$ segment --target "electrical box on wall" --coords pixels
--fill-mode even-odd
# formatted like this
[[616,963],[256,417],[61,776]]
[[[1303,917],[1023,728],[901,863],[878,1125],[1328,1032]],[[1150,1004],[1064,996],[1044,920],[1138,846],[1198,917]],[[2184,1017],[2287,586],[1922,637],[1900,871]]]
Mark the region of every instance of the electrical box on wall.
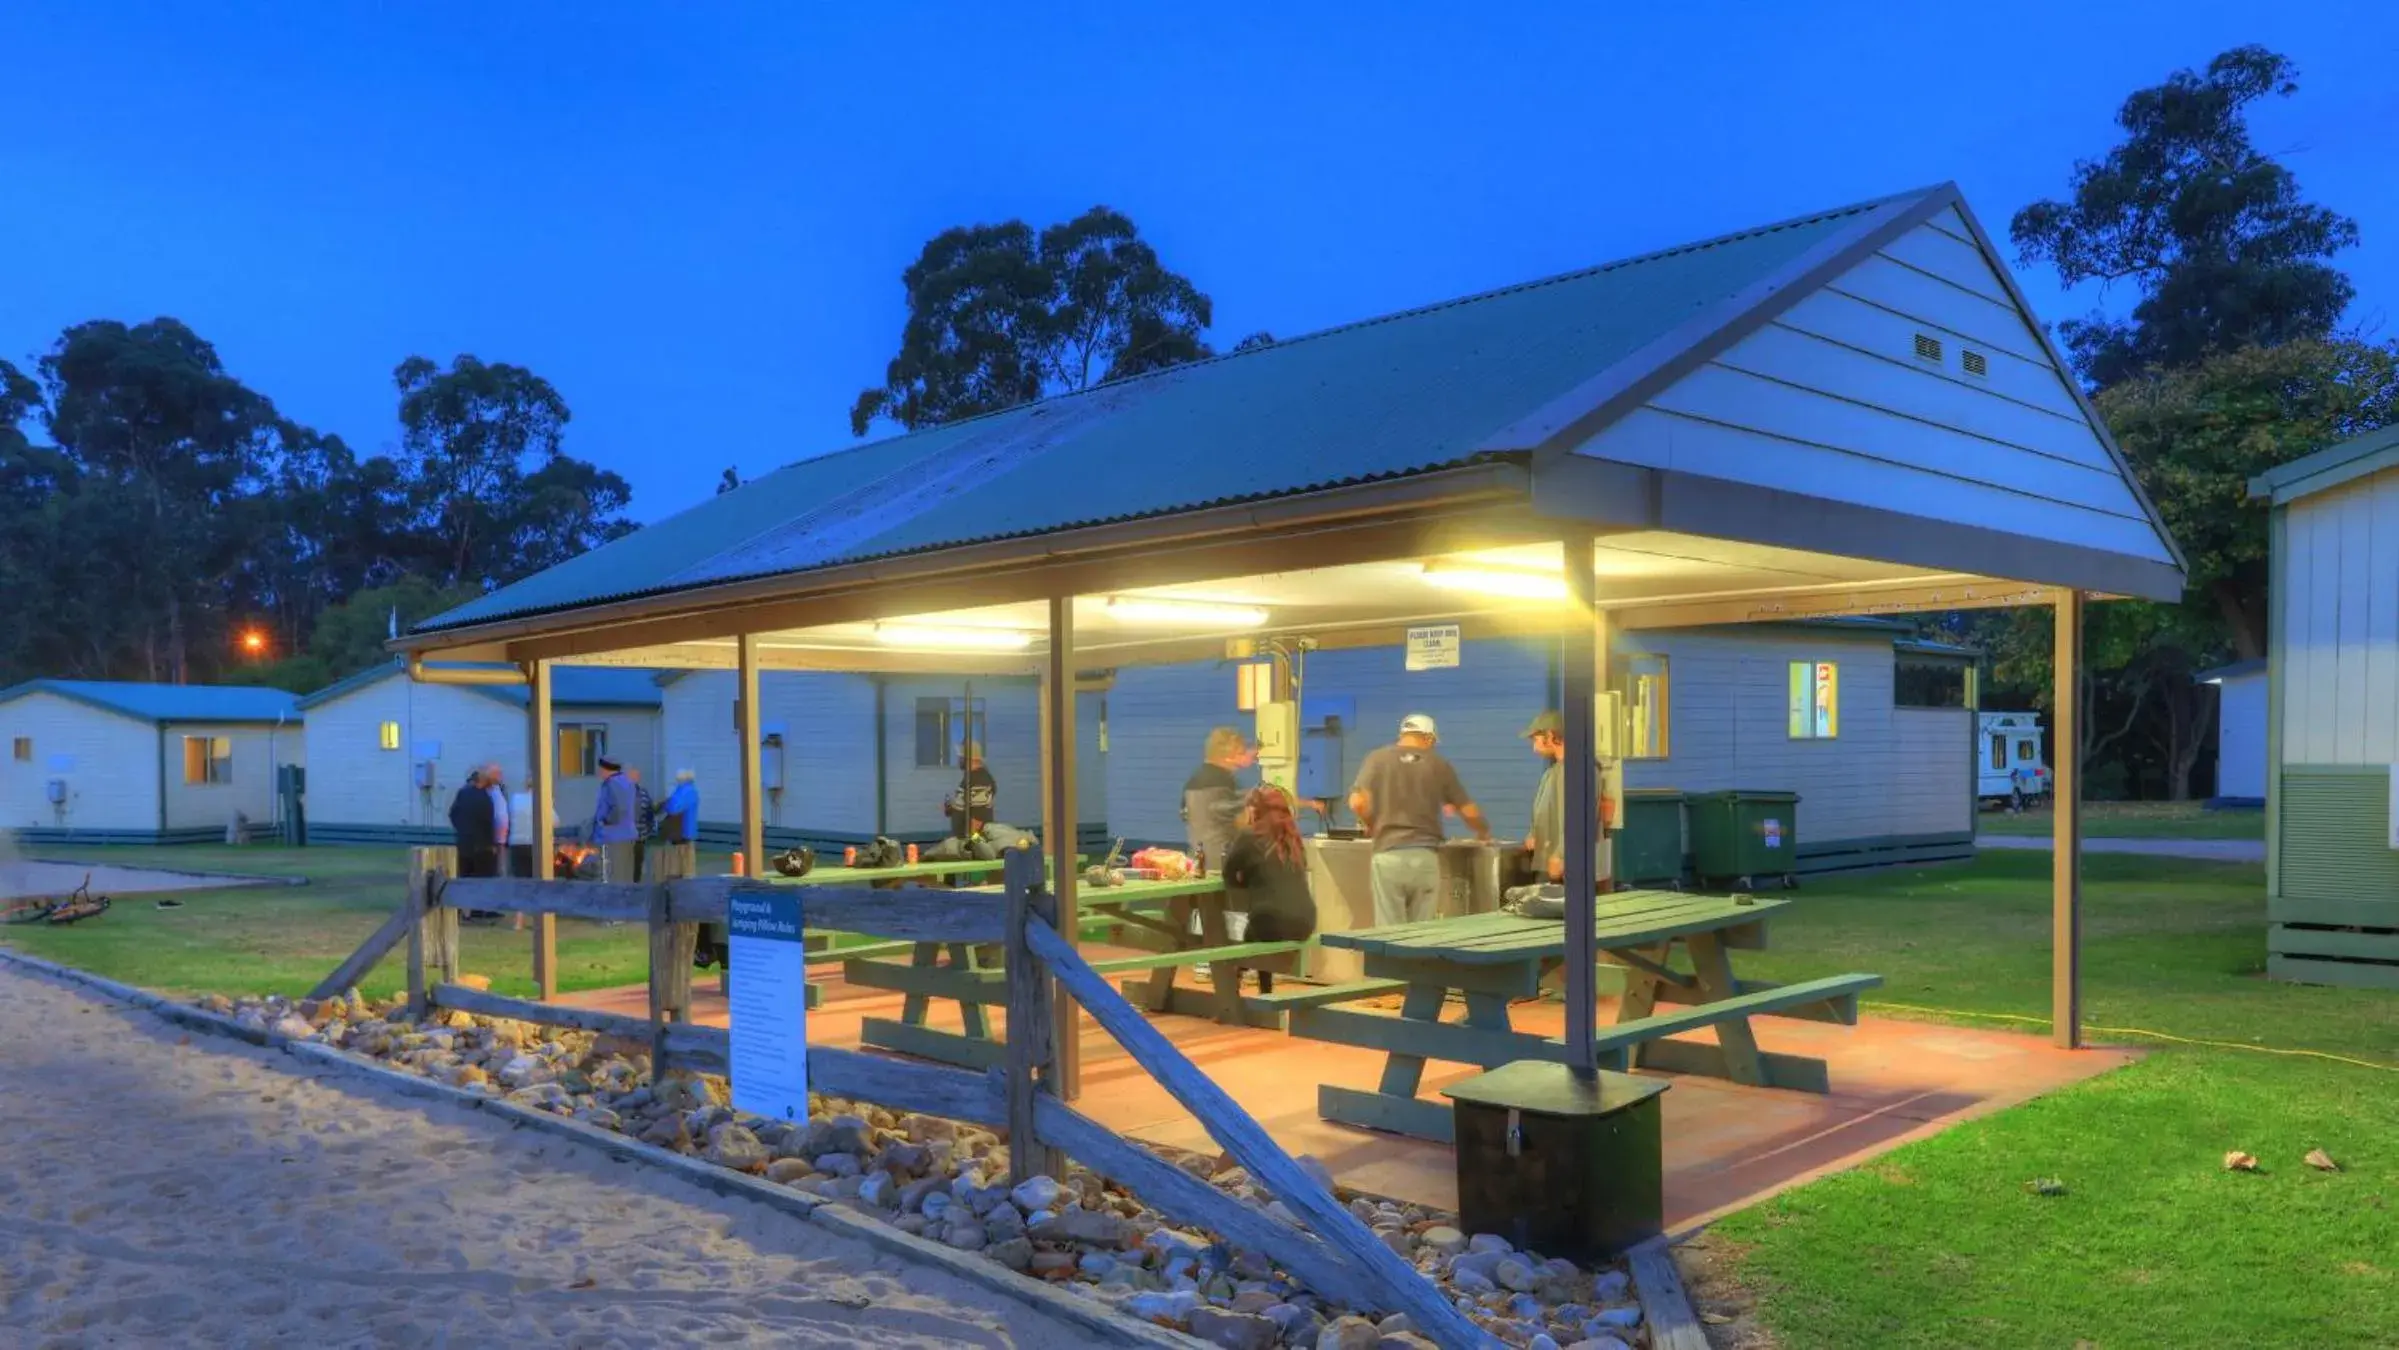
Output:
[[763,790],[772,793],[781,793],[785,783],[785,738],[780,723],[770,723],[761,738],[761,782]]
[[68,785],[64,778],[52,778],[47,781],[45,789],[46,800],[55,805],[64,805],[68,796]]
[[412,780],[415,787],[421,790],[430,791],[435,785],[436,763],[430,759],[421,759],[414,762]]
[[1271,661],[1258,661],[1236,666],[1237,690],[1236,709],[1246,712],[1260,711],[1272,701],[1274,666]]

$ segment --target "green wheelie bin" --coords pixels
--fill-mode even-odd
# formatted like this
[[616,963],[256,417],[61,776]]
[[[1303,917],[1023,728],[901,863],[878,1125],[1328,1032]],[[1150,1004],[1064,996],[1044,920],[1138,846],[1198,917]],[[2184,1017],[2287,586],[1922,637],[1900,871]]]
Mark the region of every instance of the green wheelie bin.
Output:
[[1615,882],[1623,887],[1666,886],[1680,889],[1684,874],[1684,793],[1676,789],[1633,789],[1625,792],[1621,827],[1613,837]]
[[1796,812],[1799,795],[1786,791],[1726,790],[1689,795],[1687,806],[1693,869],[1702,885],[1729,884],[1745,892],[1771,884],[1796,887],[1795,852],[1798,839]]

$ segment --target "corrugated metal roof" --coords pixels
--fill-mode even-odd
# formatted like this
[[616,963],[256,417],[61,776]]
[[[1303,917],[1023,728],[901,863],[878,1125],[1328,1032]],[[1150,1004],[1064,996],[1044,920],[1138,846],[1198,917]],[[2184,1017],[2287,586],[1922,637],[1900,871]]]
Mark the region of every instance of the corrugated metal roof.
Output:
[[37,692],[45,692],[147,722],[298,722],[301,718],[298,697],[284,690],[252,686],[179,685],[159,683],[49,679],[35,679],[0,692],[0,704]]
[[[662,706],[662,692],[658,684],[659,671],[643,668],[552,666],[552,707],[602,706],[656,708]],[[394,662],[364,670],[306,696],[298,705],[304,709],[317,706],[389,678],[404,675],[404,663]],[[466,685],[457,687],[522,708],[529,704],[529,692],[523,685]],[[461,663],[457,668],[504,670],[508,667],[494,663]]]
[[2272,468],[2250,480],[2249,489],[2252,499],[2272,497],[2278,502],[2294,500],[2399,463],[2399,423],[2340,442],[2325,449]]
[[1472,461],[1484,438],[1589,381],[1709,308],[1727,301],[1890,202],[1875,202],[1368,321],[803,461],[424,623],[422,631],[671,589],[1203,508],[1434,471]]

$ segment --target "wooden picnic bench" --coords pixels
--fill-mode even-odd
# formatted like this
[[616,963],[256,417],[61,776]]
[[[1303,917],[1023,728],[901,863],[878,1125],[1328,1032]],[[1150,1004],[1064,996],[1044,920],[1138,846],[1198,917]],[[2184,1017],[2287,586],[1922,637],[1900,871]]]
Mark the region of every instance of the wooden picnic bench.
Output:
[[[1123,925],[1156,935],[1167,944],[1163,951],[1090,963],[1103,975],[1146,972],[1146,978],[1127,980],[1121,988],[1128,1000],[1148,1011],[1211,1018],[1225,1024],[1280,1027],[1280,1016],[1249,1009],[1240,992],[1241,973],[1252,970],[1281,974],[1295,973],[1308,942],[1235,942],[1230,938],[1227,913],[1238,912],[1233,898],[1216,877],[1169,884],[1141,893],[1150,899],[1164,899],[1164,913],[1111,910],[1118,888],[1096,888],[1078,893],[1079,905],[1087,912],[1113,912]],[[1178,969],[1207,965],[1210,990],[1185,989],[1175,984]]]
[[[1004,1061],[1004,1042],[992,1035],[986,1009],[1008,1003],[1008,986],[1001,951],[996,945],[926,942],[880,943],[856,956],[844,952],[843,979],[855,985],[904,993],[900,1018],[862,1018],[861,1044],[973,1068],[988,1068]],[[1155,916],[1174,902],[1221,891],[1221,880],[1208,878],[1183,881],[1131,881],[1122,886],[1079,891],[1077,905],[1085,935],[1127,924],[1158,932],[1166,928]],[[956,1004],[963,1030],[955,1032],[930,1026],[928,1020],[935,999]],[[1103,972],[1174,962],[1180,952],[1097,963]],[[1188,947],[1191,935],[1179,929],[1174,931]],[[999,893],[999,887],[968,888]]]
[[[1367,979],[1324,989],[1244,1000],[1255,1010],[1286,1012],[1291,1035],[1387,1052],[1381,1083],[1373,1091],[1321,1084],[1318,1110],[1325,1119],[1447,1142],[1452,1137],[1450,1108],[1416,1096],[1428,1058],[1492,1068],[1520,1060],[1564,1061],[1568,1049],[1561,1041],[1512,1028],[1509,1003],[1538,996],[1543,975],[1565,958],[1564,922],[1493,913],[1319,935],[1321,943],[1361,951]],[[1823,1060],[1760,1051],[1749,1025],[1751,1016],[1766,1015],[1855,1024],[1858,992],[1881,984],[1879,975],[1849,974],[1782,986],[1734,979],[1729,952],[1764,946],[1766,919],[1790,901],[1636,889],[1597,899],[1596,934],[1602,957],[1600,991],[1618,993],[1617,1021],[1599,1033],[1600,1067],[1706,1074],[1752,1085],[1826,1092],[1829,1078]],[[1342,1007],[1338,1004],[1395,992],[1404,1000],[1396,1018]],[[1666,1038],[1701,1028],[1715,1031],[1716,1045]],[[1463,997],[1463,1021],[1441,1020],[1451,994]],[[1687,971],[1671,961],[1678,945],[1689,960]]]

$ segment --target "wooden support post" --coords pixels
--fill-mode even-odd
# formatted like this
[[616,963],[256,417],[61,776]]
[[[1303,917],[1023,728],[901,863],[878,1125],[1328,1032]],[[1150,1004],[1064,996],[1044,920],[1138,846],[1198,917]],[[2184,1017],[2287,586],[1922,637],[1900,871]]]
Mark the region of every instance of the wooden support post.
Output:
[[[1050,855],[1048,891],[1054,898],[1053,926],[1071,944],[1079,943],[1081,927],[1077,895],[1078,803],[1075,776],[1077,743],[1073,606],[1072,596],[1053,596],[1049,602],[1049,645],[1042,678],[1043,838]],[[1061,996],[1055,999],[1054,1088],[1062,1098],[1072,1101],[1080,1095],[1080,1013],[1073,999]]]
[[[533,876],[541,881],[554,879],[555,832],[554,827],[556,773],[551,664],[536,660],[524,664],[528,688],[529,777]],[[533,969],[537,1001],[553,1001],[557,991],[556,916],[545,913],[534,916]]]
[[1595,899],[1599,882],[1601,837],[1598,822],[1596,695],[1606,672],[1599,655],[1605,636],[1595,605],[1594,544],[1587,535],[1571,534],[1563,541],[1566,611],[1561,655],[1563,740],[1562,779],[1564,918],[1565,1040],[1568,1064],[1583,1073],[1597,1070]]
[[408,1011],[411,1018],[422,1018],[429,1009],[428,988],[434,983],[456,983],[459,971],[458,958],[459,945],[457,912],[441,903],[441,888],[456,870],[455,850],[447,847],[423,847],[410,849],[407,900],[409,914],[407,976]]
[[690,1022],[692,967],[697,925],[669,921],[670,888],[662,884],[655,886],[649,918],[649,1013],[652,1044],[652,1077],[654,1082],[666,1073],[668,1026]]
[[739,740],[738,768],[741,816],[741,855],[746,863],[746,874],[755,878],[764,874],[762,755],[760,736],[758,648],[756,634],[744,634],[737,638],[737,661],[736,718]]
[[1008,984],[1006,1056],[1006,1086],[1011,1178],[1019,1180],[1038,1174],[1064,1178],[1064,1158],[1057,1149],[1040,1144],[1036,1120],[1038,1097],[1052,1093],[1055,1070],[1051,1048],[1055,1033],[1053,985],[1044,963],[1032,953],[1025,934],[1032,918],[1055,926],[1055,904],[1044,881],[1045,859],[1039,850],[1018,847],[1007,854],[1004,873],[1008,905],[1008,923],[1004,966]]
[[2082,1045],[2079,979],[2081,900],[2081,780],[2082,712],[2080,694],[2082,671],[2085,594],[2071,590],[2058,592],[2055,604],[2055,640],[2051,762],[2053,779],[2053,1043],[2066,1049]]

